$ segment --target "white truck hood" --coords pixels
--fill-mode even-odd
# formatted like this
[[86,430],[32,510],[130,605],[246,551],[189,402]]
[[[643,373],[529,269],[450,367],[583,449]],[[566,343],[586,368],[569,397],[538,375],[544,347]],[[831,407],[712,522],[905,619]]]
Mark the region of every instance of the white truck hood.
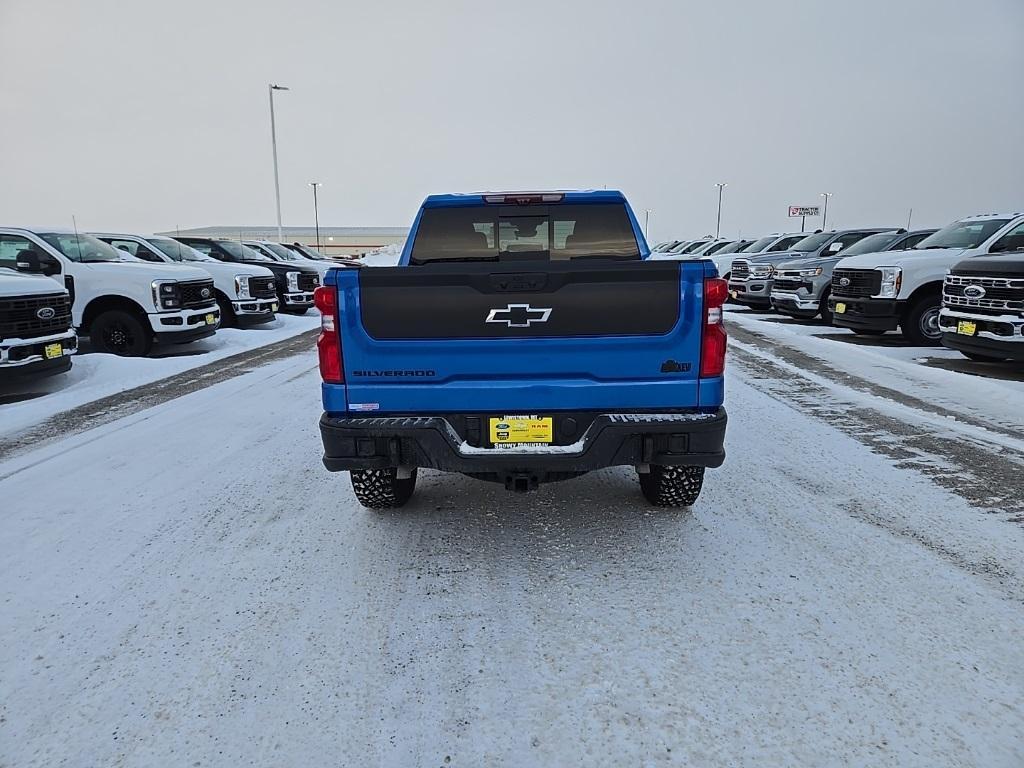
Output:
[[50,278],[45,276],[21,273],[7,268],[0,268],[0,298],[52,294],[65,291],[61,288]]
[[890,251],[878,253],[868,253],[844,258],[837,264],[837,268],[872,269],[883,266],[892,266],[917,269],[938,265],[945,265],[950,267],[962,258],[966,249],[960,248],[946,248],[944,249]]
[[214,262],[202,262],[201,268],[205,270],[211,267],[219,272],[223,269],[225,271],[229,271],[233,274],[260,277],[273,277],[274,273],[268,268],[251,264],[232,262],[220,262],[215,260]]
[[83,263],[82,265],[101,274],[109,273],[112,279],[137,278],[140,282],[161,279],[181,281],[209,279],[209,273],[196,267],[177,265],[163,265],[140,260],[135,261],[95,262]]

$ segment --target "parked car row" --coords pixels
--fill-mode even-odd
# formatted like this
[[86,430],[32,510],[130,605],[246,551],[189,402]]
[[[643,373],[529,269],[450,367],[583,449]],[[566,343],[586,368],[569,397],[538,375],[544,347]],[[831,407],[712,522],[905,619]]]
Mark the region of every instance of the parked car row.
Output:
[[972,359],[984,361],[1024,360],[1024,212],[1001,214],[985,214],[963,218],[939,230],[874,227],[818,232],[807,235],[777,234],[752,242],[706,239],[658,244],[652,253],[651,259],[706,258],[715,262],[720,274],[728,279],[731,301],[803,319],[818,319],[861,335],[878,335],[898,329],[910,343],[922,346],[944,344]]
[[144,356],[157,344],[182,344],[209,337],[220,327],[246,328],[274,320],[278,311],[303,315],[313,304],[313,293],[330,267],[357,266],[328,260],[308,248],[267,242],[103,232],[81,233],[67,230],[0,227],[0,382],[15,376],[42,376],[68,371],[80,336],[89,337],[92,346],[99,351],[125,356]]

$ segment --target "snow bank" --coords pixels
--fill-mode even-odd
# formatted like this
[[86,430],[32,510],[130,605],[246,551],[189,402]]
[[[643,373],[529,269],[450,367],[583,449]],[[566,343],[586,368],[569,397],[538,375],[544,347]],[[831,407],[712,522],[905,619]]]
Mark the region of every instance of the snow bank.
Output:
[[361,261],[363,266],[378,267],[392,267],[398,264],[404,244],[404,243],[390,245],[377,249],[368,253]]
[[155,352],[161,357],[129,358],[92,352],[74,355],[72,369],[69,373],[35,381],[27,380],[20,384],[0,389],[0,436],[22,430],[53,415],[101,398],[214,362],[219,359],[277,342],[318,327],[320,317],[315,311],[303,316],[279,315],[275,321],[249,329],[219,329],[213,337],[189,344],[158,347]]

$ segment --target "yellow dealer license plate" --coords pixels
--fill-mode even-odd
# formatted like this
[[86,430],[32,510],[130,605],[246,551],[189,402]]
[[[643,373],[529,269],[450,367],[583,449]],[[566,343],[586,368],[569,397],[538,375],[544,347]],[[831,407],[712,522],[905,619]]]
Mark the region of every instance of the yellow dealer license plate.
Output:
[[279,311],[278,310],[278,305],[276,302],[271,304],[271,310],[275,312]]
[[535,415],[507,415],[500,417],[492,417],[489,421],[490,442],[497,447],[524,444],[551,444],[553,437],[553,417],[539,417]]
[[62,343],[52,343],[46,345],[44,348],[44,355],[46,359],[52,359],[60,357],[63,355]]
[[846,304],[841,302],[837,302],[834,309],[834,314],[842,314],[846,312],[847,306]]
[[734,290],[733,290],[729,292],[732,299],[734,299],[734,300],[738,298],[738,292]]
[[216,322],[216,316],[213,314],[207,314],[205,317],[206,325],[214,325]]
[[977,329],[977,324],[971,321],[959,320],[957,326],[957,334],[972,336],[976,335]]

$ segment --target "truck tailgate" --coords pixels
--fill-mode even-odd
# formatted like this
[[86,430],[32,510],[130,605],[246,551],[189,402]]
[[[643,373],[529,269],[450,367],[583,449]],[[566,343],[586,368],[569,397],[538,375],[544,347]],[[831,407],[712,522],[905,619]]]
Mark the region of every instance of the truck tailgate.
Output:
[[424,413],[467,412],[535,413],[539,411],[689,408],[700,406],[699,378],[704,280],[708,267],[702,262],[576,260],[571,262],[449,263],[412,267],[333,270],[327,280],[338,288],[338,322],[346,385],[324,385],[324,406],[328,412]]

